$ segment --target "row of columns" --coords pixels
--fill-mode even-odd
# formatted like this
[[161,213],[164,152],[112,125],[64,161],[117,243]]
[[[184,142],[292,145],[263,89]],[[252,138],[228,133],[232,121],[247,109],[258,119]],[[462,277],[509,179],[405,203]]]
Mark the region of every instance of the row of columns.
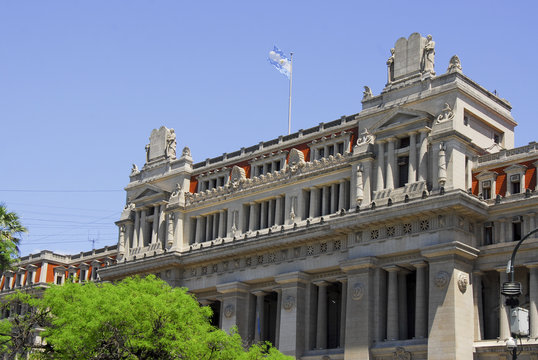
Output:
[[306,217],[312,217],[323,216],[329,214],[334,213],[343,208],[345,209],[349,206],[346,205],[346,199],[349,197],[346,190],[347,180],[341,180],[332,184],[319,187],[314,187],[310,188],[309,197],[310,195],[308,213]]
[[[513,216],[508,218],[500,218],[495,220],[494,233],[494,243],[510,242],[513,241],[513,232],[512,228],[513,220]],[[522,236],[524,236],[537,227],[538,222],[536,218],[538,213],[528,213],[523,215],[522,214],[523,220],[521,226],[521,230]]]
[[270,227],[274,225],[282,225],[284,220],[284,196],[278,196],[276,198],[260,202],[253,202],[249,204],[248,230],[253,231]]
[[195,216],[193,219],[195,232],[194,235],[194,242],[199,243],[215,239],[220,238],[226,237],[226,220],[227,210],[221,210],[215,213],[203,216]]
[[[410,272],[396,265],[392,265],[383,268],[388,274],[387,301],[387,319],[386,328],[387,340],[403,340],[408,339],[407,326],[407,312],[408,308],[407,299],[407,289],[406,276]],[[425,338],[427,335],[427,313],[428,309],[427,302],[427,287],[426,262],[413,263],[416,270],[415,314],[415,338]]]
[[[147,213],[148,208],[144,207],[135,209],[135,218],[134,229],[132,237],[132,243],[128,242],[126,244],[131,244],[132,248],[144,247],[148,244],[155,243],[160,240],[164,240],[165,226],[165,216],[164,212],[166,205],[164,204],[156,204],[154,206],[153,219],[149,221]],[[151,222],[152,226],[151,232],[148,232],[148,227]],[[130,230],[126,233],[130,234]]]
[[[398,140],[396,137],[388,137],[390,138],[376,140],[377,144],[377,174],[376,191],[380,191],[386,189],[394,189],[397,170],[395,145]],[[417,132],[420,133],[418,162],[417,164],[416,143],[416,131],[408,133],[410,142],[409,149],[408,182],[411,183],[417,181],[417,171],[418,173],[418,181],[425,181],[427,178],[427,159],[426,157],[428,142],[427,143],[428,129],[422,129]],[[385,143],[387,143],[387,150],[386,154],[387,162],[385,165]]]

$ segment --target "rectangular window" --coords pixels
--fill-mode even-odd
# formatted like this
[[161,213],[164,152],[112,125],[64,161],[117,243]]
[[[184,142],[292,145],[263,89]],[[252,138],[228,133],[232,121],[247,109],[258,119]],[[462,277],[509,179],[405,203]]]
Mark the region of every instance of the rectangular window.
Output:
[[272,163],[268,163],[267,166],[267,172],[265,173],[271,173],[272,171]]
[[220,176],[218,179],[218,186],[224,186],[225,184],[225,178],[224,176]]
[[399,174],[398,183],[398,187],[404,187],[408,182],[408,174],[409,164],[408,157],[398,157],[398,176]]
[[341,142],[337,144],[338,149],[338,153],[340,154],[344,154],[344,144],[345,143]]
[[28,284],[26,285],[30,285],[33,284],[33,272],[28,272],[27,279],[26,283]]
[[58,275],[56,278],[56,283],[57,285],[61,285],[62,283],[62,276]]
[[259,165],[257,168],[257,174],[258,176],[263,174],[264,173],[263,171],[263,167],[264,169],[263,165]]
[[212,179],[211,182],[211,186],[210,188],[212,189],[217,187],[217,179]]
[[335,146],[331,145],[329,146],[328,147],[328,154],[329,156],[334,155],[334,147]]
[[324,148],[320,148],[319,150],[318,148],[318,159],[320,159],[324,157],[325,157],[325,153]]
[[86,271],[85,269],[81,269],[80,272],[80,281],[85,281],[86,279]]
[[515,174],[510,176],[511,188],[511,194],[517,194],[521,192],[520,179],[520,174]]
[[275,171],[280,171],[281,168],[280,161],[275,161],[274,165]]
[[489,180],[487,181],[483,181],[482,184],[482,194],[484,199],[490,199],[491,197],[491,181]]
[[521,240],[521,222],[513,222],[512,225],[512,239],[513,241],[517,241]]
[[491,223],[487,223],[484,227],[484,239],[483,244],[485,245],[489,245],[493,244],[493,227]]

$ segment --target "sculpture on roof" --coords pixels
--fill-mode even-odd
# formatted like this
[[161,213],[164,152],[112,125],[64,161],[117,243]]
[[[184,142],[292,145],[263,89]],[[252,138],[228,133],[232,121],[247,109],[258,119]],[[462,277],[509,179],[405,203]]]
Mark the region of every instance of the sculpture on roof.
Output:
[[391,54],[386,63],[387,65],[387,79],[388,77],[387,83],[389,83],[390,84],[393,80],[394,82],[394,60],[395,48],[391,48],[390,50]]
[[171,158],[175,158],[176,156],[176,136],[175,131],[174,129],[170,129],[166,136],[166,148],[165,152],[167,157]]
[[371,90],[368,86],[364,86],[363,97],[362,101],[369,99],[373,97],[372,91]]
[[132,168],[130,176],[133,176],[139,174],[140,172],[136,164],[132,164]]
[[453,55],[449,61],[449,65],[447,69],[448,72],[461,71],[462,69],[461,62],[458,56],[459,55]]
[[445,105],[441,113],[438,115],[436,123],[440,123],[451,120],[455,117],[453,116],[455,116],[451,108],[448,103],[445,103]]
[[435,43],[432,39],[432,36],[427,34],[426,43],[424,47],[421,63],[421,71],[424,72],[429,72],[435,75],[434,68]]

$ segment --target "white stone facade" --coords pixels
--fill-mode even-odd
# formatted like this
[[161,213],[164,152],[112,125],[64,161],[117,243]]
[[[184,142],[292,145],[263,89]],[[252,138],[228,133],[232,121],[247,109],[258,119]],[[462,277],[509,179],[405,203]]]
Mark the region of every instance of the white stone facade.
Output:
[[[398,40],[387,63],[388,81],[381,95],[365,94],[361,112],[195,164],[187,147],[176,159],[175,132],[164,127],[152,132],[145,165],[139,170],[134,166],[127,187],[127,203],[118,223],[119,231],[117,263],[99,270],[102,279],[114,280],[135,274],[155,273],[172,285],[187,287],[204,304],[210,305],[215,311],[214,323],[226,330],[236,325],[241,336],[249,341],[270,340],[284,353],[303,359],[506,359],[504,341],[509,335],[504,299],[500,295],[500,285],[505,279],[504,269],[517,239],[537,227],[538,197],[536,190],[538,143],[514,149],[514,122],[510,104],[464,76],[459,58],[453,56],[446,74],[434,72],[434,39],[416,34]],[[531,338],[525,340],[521,358],[538,358],[538,238],[529,238],[520,249],[516,263],[516,277],[523,285],[522,306],[530,310]]]

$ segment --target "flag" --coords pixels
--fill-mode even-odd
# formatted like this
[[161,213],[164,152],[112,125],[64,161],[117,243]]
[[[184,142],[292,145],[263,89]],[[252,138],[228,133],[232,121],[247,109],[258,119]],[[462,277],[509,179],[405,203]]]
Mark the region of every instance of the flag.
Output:
[[280,73],[284,75],[289,79],[291,71],[291,60],[280,50],[275,45],[273,50],[269,52],[268,60]]

